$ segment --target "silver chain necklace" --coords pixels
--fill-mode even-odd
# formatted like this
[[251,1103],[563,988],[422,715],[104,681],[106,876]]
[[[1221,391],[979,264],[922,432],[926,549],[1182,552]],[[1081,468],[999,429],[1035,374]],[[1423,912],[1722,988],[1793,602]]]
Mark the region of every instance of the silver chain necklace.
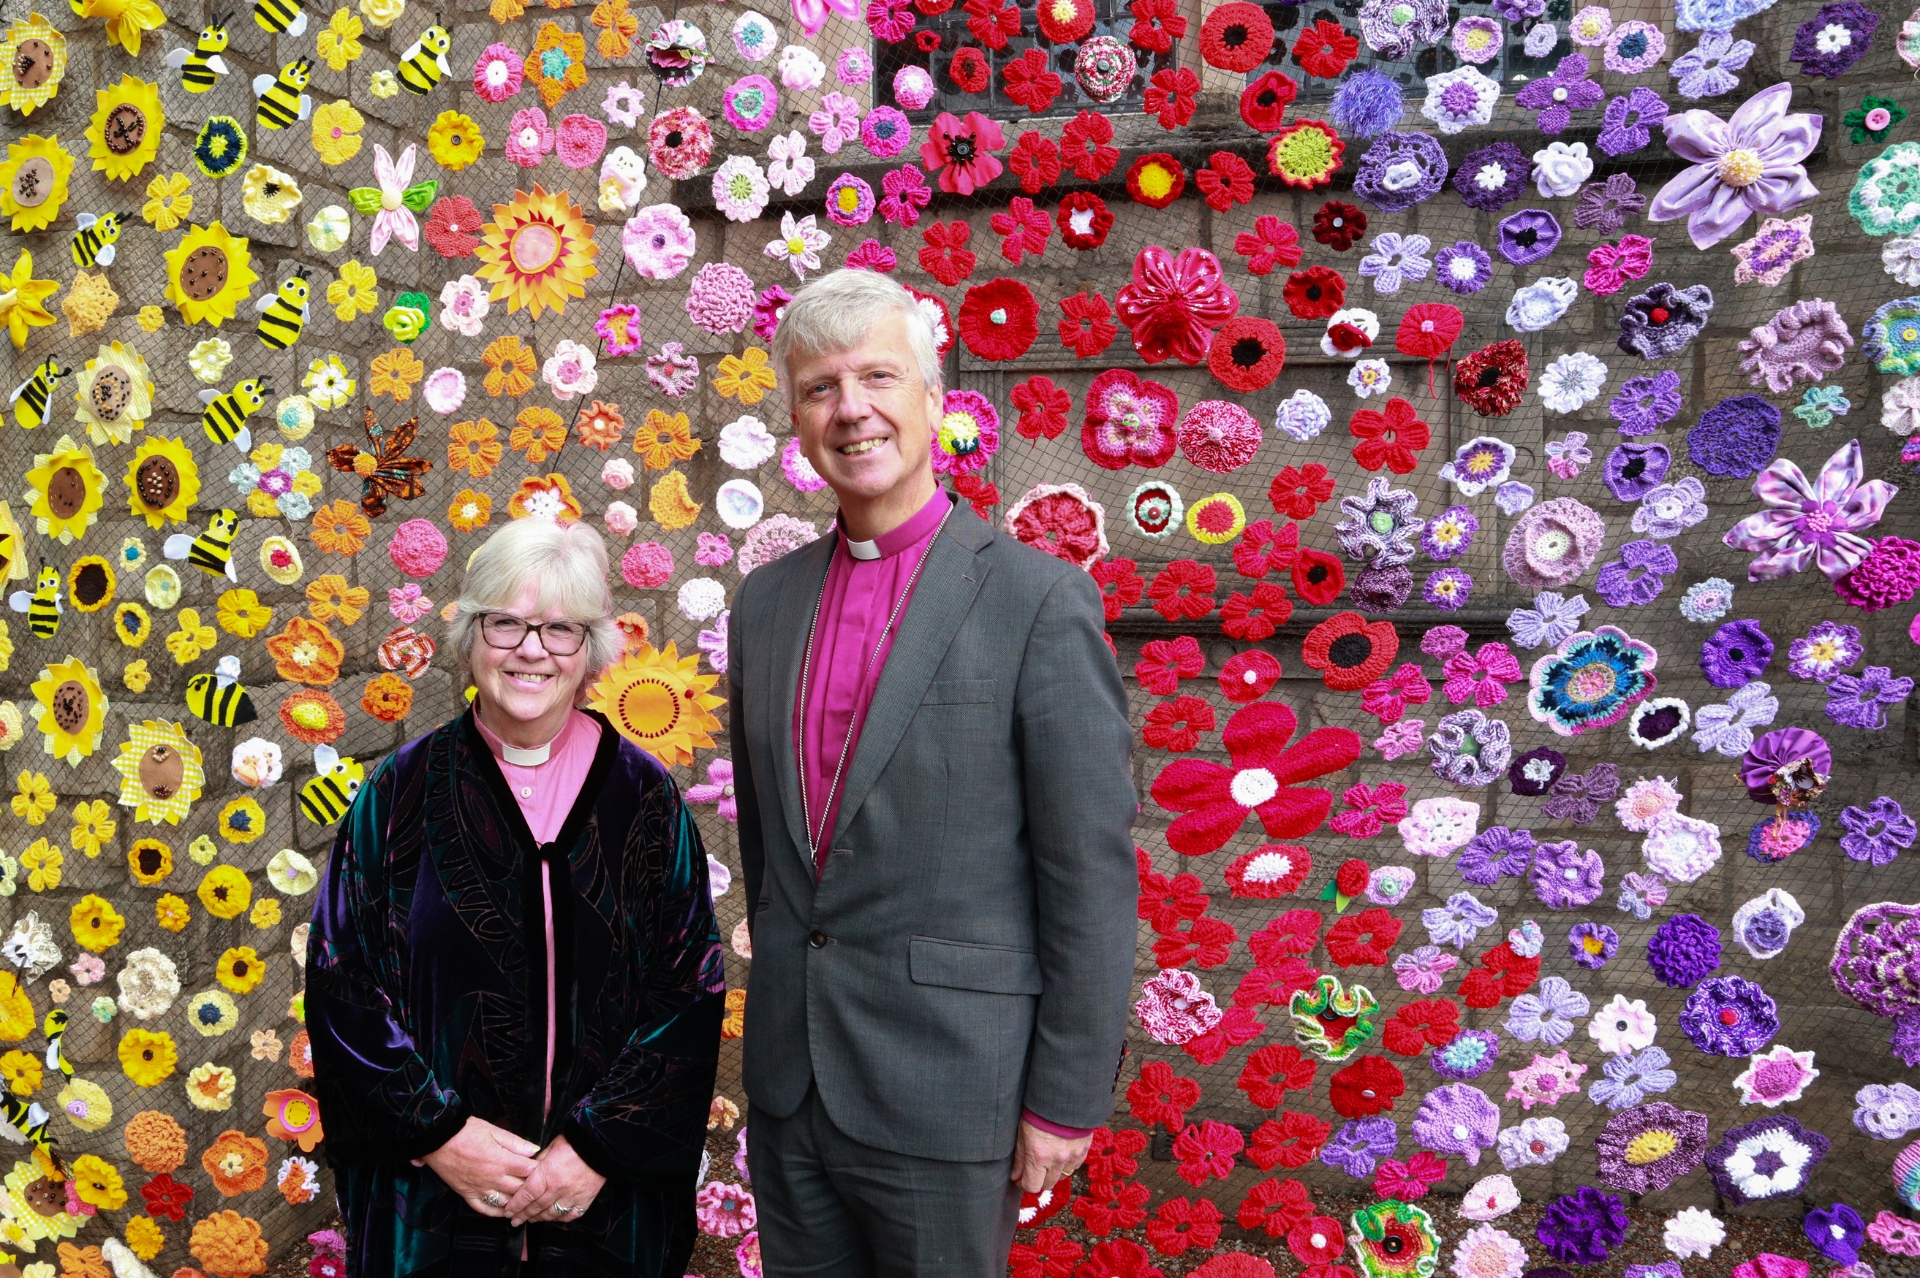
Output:
[[[832,560],[830,555],[828,569],[823,575],[803,655],[800,689],[801,723],[796,744],[803,823],[806,827],[809,860],[818,866],[817,848],[827,833],[826,822],[842,780],[853,737],[853,722],[849,722],[829,788],[823,802],[817,831],[808,814],[808,794],[805,752],[805,718],[809,702],[810,675],[826,584]],[[935,529],[891,611],[881,635],[876,641],[862,674],[863,685],[871,674],[882,647],[892,633],[939,536],[954,507],[951,502]]]

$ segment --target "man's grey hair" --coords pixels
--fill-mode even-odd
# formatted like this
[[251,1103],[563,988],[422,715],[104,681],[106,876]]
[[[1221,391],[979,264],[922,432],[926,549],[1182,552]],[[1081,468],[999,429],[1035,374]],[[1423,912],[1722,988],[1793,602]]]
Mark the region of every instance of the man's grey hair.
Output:
[[589,627],[585,646],[588,682],[620,656],[624,645],[613,619],[613,598],[608,585],[609,557],[600,531],[583,521],[564,526],[550,519],[530,517],[511,521],[492,534],[469,558],[462,591],[448,629],[448,645],[465,670],[470,670],[473,645],[481,641],[479,623],[485,613],[510,610],[530,581],[539,584],[535,611],[551,610]]
[[862,269],[839,269],[820,276],[805,285],[785,309],[773,339],[773,361],[791,406],[795,401],[789,364],[795,354],[819,354],[851,350],[863,344],[878,319],[891,312],[902,315],[923,386],[938,390],[943,383],[937,341],[932,323],[908,290],[884,274]]

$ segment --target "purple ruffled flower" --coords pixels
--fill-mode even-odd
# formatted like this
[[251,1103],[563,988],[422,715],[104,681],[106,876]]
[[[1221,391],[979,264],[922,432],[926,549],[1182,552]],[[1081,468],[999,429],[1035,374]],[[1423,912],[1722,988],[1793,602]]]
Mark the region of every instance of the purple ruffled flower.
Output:
[[1679,1018],[1682,1029],[1698,1049],[1707,1054],[1744,1058],[1764,1048],[1779,1031],[1778,1009],[1773,999],[1755,982],[1736,976],[1706,978],[1688,997]]
[[1627,379],[1620,390],[1610,401],[1608,407],[1622,436],[1634,437],[1650,433],[1678,414],[1683,404],[1678,373],[1672,370],[1662,370],[1650,376],[1638,376]]
[[1561,240],[1563,231],[1551,213],[1542,209],[1524,209],[1504,219],[1498,224],[1496,245],[1503,256],[1515,265],[1528,265],[1550,256]]
[[1719,966],[1722,949],[1719,930],[1696,914],[1686,913],[1673,916],[1661,924],[1647,945],[1649,966],[1656,978],[1671,988],[1688,988],[1694,986]]
[[1622,172],[1610,175],[1604,183],[1590,183],[1582,188],[1575,208],[1574,219],[1576,227],[1583,229],[1597,229],[1604,235],[1615,234],[1623,228],[1629,215],[1637,215],[1646,208],[1647,198],[1639,194],[1634,178]]
[[1663,281],[1628,299],[1619,321],[1618,349],[1650,361],[1668,358],[1676,354],[1704,329],[1714,305],[1714,297],[1708,285],[1698,284],[1684,289]]
[[1464,1029],[1458,1032],[1453,1040],[1443,1047],[1435,1047],[1429,1054],[1430,1064],[1435,1073],[1450,1079],[1468,1081],[1487,1073],[1497,1063],[1500,1039],[1497,1033],[1485,1030]]
[[1626,443],[1616,446],[1610,453],[1603,466],[1603,479],[1615,497],[1624,502],[1637,502],[1662,483],[1671,466],[1671,455],[1666,445]]
[[1589,1186],[1581,1186],[1573,1192],[1562,1196],[1549,1205],[1536,1228],[1536,1236],[1552,1258],[1566,1264],[1597,1264],[1605,1260],[1612,1249],[1624,1241],[1630,1225],[1622,1199]]
[[1599,853],[1593,849],[1582,850],[1576,840],[1540,844],[1536,849],[1529,870],[1529,879],[1537,898],[1550,909],[1573,909],[1590,904],[1600,896],[1604,879],[1604,863]]
[[1531,18],[1537,18],[1545,14],[1546,0],[1492,0],[1492,8],[1495,14],[1511,23],[1518,23]]
[[1759,679],[1769,665],[1775,646],[1754,619],[1725,622],[1703,643],[1700,655],[1700,668],[1710,684],[1721,688],[1737,688]]
[[1403,564],[1384,566],[1376,562],[1366,566],[1350,580],[1348,594],[1353,604],[1363,612],[1376,614],[1390,612],[1401,606],[1411,592],[1413,581],[1411,569]]
[[1677,1261],[1668,1260],[1652,1264],[1643,1264],[1627,1265],[1622,1278],[1685,1278],[1681,1267]]
[[1319,1154],[1321,1161],[1356,1178],[1368,1176],[1374,1171],[1378,1159],[1391,1157],[1397,1149],[1398,1131],[1393,1120],[1382,1117],[1370,1117],[1347,1122],[1328,1141]]
[[1864,654],[1862,637],[1857,627],[1841,623],[1823,621],[1816,624],[1804,637],[1794,640],[1789,649],[1789,671],[1800,679],[1825,682],[1854,665]]
[[1584,921],[1572,927],[1569,937],[1569,954],[1576,963],[1591,970],[1599,970],[1618,952],[1619,936],[1616,930],[1604,924]]
[[1858,1260],[1861,1247],[1866,1238],[1865,1223],[1856,1210],[1844,1203],[1835,1203],[1830,1206],[1809,1211],[1803,1221],[1803,1231],[1810,1242],[1823,1256],[1839,1265],[1852,1266]]
[[1434,257],[1434,277],[1438,283],[1458,295],[1471,295],[1480,292],[1491,280],[1492,257],[1475,242],[1462,240],[1439,250]]
[[1864,808],[1849,805],[1842,812],[1839,819],[1848,832],[1841,839],[1841,849],[1852,860],[1882,866],[1892,862],[1901,851],[1911,848],[1920,829],[1895,799],[1881,795]]
[[1658,541],[1671,538],[1704,520],[1708,514],[1705,487],[1699,479],[1688,475],[1675,483],[1662,483],[1646,491],[1632,517],[1631,526],[1634,531],[1645,532]]
[[1466,709],[1444,716],[1427,739],[1435,774],[1457,786],[1475,788],[1491,783],[1504,771],[1512,757],[1510,730],[1504,720],[1491,720],[1477,709]]
[[1638,85],[1627,95],[1614,97],[1608,102],[1603,115],[1604,124],[1596,143],[1601,151],[1611,157],[1639,152],[1651,142],[1651,127],[1664,124],[1670,109],[1655,91]]
[[1357,194],[1385,212],[1396,213],[1403,212],[1437,193],[1449,172],[1449,164],[1442,144],[1431,135],[1418,132],[1394,132],[1381,135],[1361,158],[1354,180],[1354,189]]
[[1650,918],[1652,910],[1664,904],[1667,898],[1667,888],[1664,880],[1657,875],[1629,872],[1623,877],[1616,905],[1623,912],[1631,913],[1635,918],[1643,921]]
[[1518,877],[1527,874],[1536,846],[1535,841],[1530,831],[1495,825],[1475,835],[1458,855],[1456,863],[1463,877],[1470,883],[1480,886],[1495,886],[1506,876]]
[[1609,605],[1616,608],[1644,605],[1658,598],[1664,586],[1664,576],[1678,571],[1678,560],[1671,546],[1664,542],[1641,540],[1622,545],[1620,558],[1603,565],[1598,575],[1596,589]]
[[1536,124],[1542,134],[1554,135],[1563,131],[1571,123],[1571,110],[1596,107],[1605,95],[1602,87],[1588,78],[1592,64],[1586,55],[1574,53],[1562,58],[1551,76],[1536,79],[1523,86],[1515,95],[1516,105],[1536,112]]
[[1527,190],[1532,161],[1518,146],[1509,142],[1495,142],[1466,156],[1455,171],[1451,183],[1468,207],[1482,211],[1493,212],[1519,198]]
[[1836,78],[1850,69],[1865,55],[1880,21],[1879,15],[1857,0],[1844,0],[1824,5],[1796,30],[1790,60],[1799,64],[1804,74],[1826,78]]
[[1494,1145],[1500,1125],[1500,1107],[1478,1089],[1464,1083],[1452,1083],[1432,1090],[1424,1099],[1411,1126],[1411,1135],[1422,1146],[1437,1153],[1462,1157],[1470,1165],[1478,1164],[1480,1151]]

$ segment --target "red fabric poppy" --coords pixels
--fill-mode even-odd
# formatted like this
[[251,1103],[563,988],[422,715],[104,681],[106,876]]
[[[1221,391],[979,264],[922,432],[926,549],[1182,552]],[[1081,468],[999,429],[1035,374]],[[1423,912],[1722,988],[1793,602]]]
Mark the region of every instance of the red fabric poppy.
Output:
[[480,241],[479,232],[486,220],[467,196],[444,196],[434,203],[426,218],[425,237],[430,245],[442,258],[455,259],[472,256]]
[[[1176,1170],[1183,1180],[1197,1187],[1209,1179],[1226,1179],[1231,1175],[1237,1156],[1245,1147],[1245,1138],[1237,1128],[1211,1119],[1198,1124],[1188,1124],[1174,1140],[1173,1152],[1179,1164]],[[1217,1208],[1213,1214],[1217,1222]]]
[[1130,28],[1128,38],[1133,45],[1148,52],[1162,55],[1171,53],[1175,41],[1186,34],[1187,20],[1179,14],[1177,0],[1133,0],[1130,11],[1135,20]]
[[1239,98],[1239,108],[1243,121],[1256,132],[1271,133],[1283,128],[1285,108],[1297,99],[1298,85],[1291,77],[1278,70],[1270,70],[1247,85]]
[[1464,318],[1459,308],[1445,303],[1420,303],[1410,307],[1402,317],[1395,336],[1395,350],[1417,358],[1437,359],[1448,352],[1464,328]]
[[[1103,1237],[1118,1229],[1131,1229],[1139,1225],[1146,1217],[1145,1205],[1152,1195],[1147,1187],[1128,1180],[1103,1180],[1090,1178],[1089,1193],[1085,1196],[1075,1197],[1071,1210],[1096,1237]],[[1198,1100],[1198,1086],[1194,1085],[1194,1100]],[[1134,1113],[1138,1119],[1140,1111],[1136,1106]]]
[[1446,1047],[1460,1032],[1458,1006],[1448,999],[1425,999],[1403,1005],[1383,1026],[1383,1045],[1396,1054],[1408,1056],[1422,1055],[1430,1048]]
[[[1188,695],[1157,703],[1145,716],[1142,729],[1142,739],[1149,747],[1173,753],[1185,753],[1197,748],[1201,734],[1214,730],[1216,724],[1215,713],[1211,704],[1203,699]],[[1132,561],[1122,560],[1116,562],[1126,564],[1130,574],[1133,566]],[[1137,584],[1141,579],[1135,574],[1130,579]],[[1116,601],[1114,596],[1106,595],[1110,604]],[[1137,602],[1139,592],[1137,587],[1134,593]],[[1116,615],[1108,620],[1118,620]]]
[[1037,24],[1042,34],[1050,41],[1057,44],[1069,44],[1081,40],[1091,32],[1095,19],[1093,0],[1046,0],[1036,6]]
[[[1290,186],[1308,190],[1328,185],[1342,164],[1346,145],[1333,127],[1321,121],[1308,119],[1282,127],[1269,138],[1267,149],[1268,172]],[[1304,154],[1294,149],[1293,142],[1298,135],[1309,131],[1322,135],[1326,152],[1324,157],[1317,151],[1309,150]],[[1298,164],[1303,158],[1317,163],[1320,167],[1310,169],[1285,167],[1290,163]]]
[[1255,275],[1268,275],[1278,266],[1292,267],[1298,264],[1302,256],[1297,232],[1291,224],[1274,215],[1259,215],[1252,232],[1240,232],[1235,239],[1235,252],[1248,259],[1246,264],[1249,272]]
[[1134,1128],[1126,1128],[1118,1131],[1102,1126],[1093,1133],[1084,1165],[1090,1181],[1116,1180],[1133,1176],[1138,1170],[1137,1155],[1146,1149],[1149,1140],[1144,1132]]
[[1385,673],[1398,653],[1399,643],[1397,632],[1390,621],[1369,621],[1357,612],[1341,612],[1316,625],[1303,640],[1302,660],[1310,668],[1321,671],[1324,684],[1334,691],[1357,691]]
[[1250,1053],[1236,1084],[1252,1104],[1261,1109],[1272,1110],[1280,1104],[1288,1091],[1311,1091],[1318,1064],[1313,1058],[1303,1055],[1299,1048],[1290,1044],[1270,1044]]
[[1177,255],[1151,243],[1142,248],[1134,259],[1131,281],[1116,293],[1115,308],[1118,319],[1129,327],[1136,350],[1149,365],[1173,358],[1191,366],[1205,358],[1212,331],[1232,317],[1238,309],[1238,295],[1225,281],[1219,260],[1204,248],[1182,248]]
[[1482,954],[1478,965],[1463,978],[1459,991],[1461,999],[1467,1007],[1484,1010],[1498,1006],[1503,998],[1515,998],[1531,989],[1538,976],[1540,965],[1539,955],[1524,958],[1515,953],[1509,942],[1501,941]]
[[1432,687],[1419,665],[1407,662],[1391,675],[1370,683],[1363,691],[1361,705],[1363,712],[1373,715],[1384,725],[1398,722],[1404,715],[1409,704],[1426,704],[1432,697]]
[[1178,759],[1166,766],[1151,785],[1152,796],[1164,809],[1181,814],[1168,826],[1169,845],[1184,855],[1198,855],[1218,850],[1238,831],[1249,814],[1255,815],[1270,838],[1301,838],[1321,826],[1332,805],[1330,792],[1297,784],[1344,768],[1360,757],[1362,739],[1348,728],[1320,727],[1289,747],[1298,723],[1291,708],[1275,702],[1260,702],[1242,708],[1232,716],[1221,735],[1232,766],[1195,759]]
[[1061,144],[1063,160],[1081,180],[1092,182],[1100,180],[1116,165],[1119,158],[1119,149],[1111,145],[1114,135],[1112,124],[1105,116],[1089,111],[1082,111],[1063,126]]
[[1007,162],[1010,170],[1020,179],[1023,191],[1030,195],[1036,194],[1057,180],[1062,169],[1058,144],[1038,131],[1030,130],[1020,136]]
[[1076,294],[1062,299],[1059,304],[1063,318],[1058,322],[1057,329],[1062,345],[1073,352],[1078,359],[1086,359],[1100,354],[1117,337],[1118,327],[1113,321],[1111,308],[1104,296],[1096,292]]
[[1036,208],[1032,200],[1024,195],[1011,199],[1007,212],[993,214],[989,219],[992,230],[1002,237],[1001,251],[1004,258],[1013,265],[1019,265],[1026,256],[1042,256],[1051,233],[1051,219]]
[[1175,1074],[1171,1066],[1164,1061],[1151,1061],[1142,1066],[1140,1074],[1127,1088],[1127,1097],[1132,1115],[1143,1127],[1164,1126],[1169,1133],[1177,1133],[1185,1126],[1185,1112],[1198,1102],[1201,1096],[1201,1086],[1192,1080]]
[[1326,946],[1329,957],[1342,968],[1359,965],[1384,966],[1388,963],[1392,947],[1398,941],[1402,928],[1402,922],[1384,908],[1374,907],[1353,915],[1340,917],[1329,930],[1326,939]]
[[1209,370],[1223,386],[1245,395],[1267,387],[1284,368],[1287,352],[1284,338],[1277,326],[1263,317],[1239,315],[1222,324],[1209,345],[1207,359]]
[[1260,582],[1250,595],[1234,592],[1221,607],[1222,629],[1231,638],[1245,642],[1257,642],[1270,638],[1280,625],[1284,625],[1290,618],[1293,605],[1282,587],[1272,582]]
[[1130,167],[1126,176],[1126,186],[1130,196],[1137,202],[1152,208],[1163,209],[1173,203],[1183,191],[1186,181],[1184,168],[1176,158],[1164,153],[1150,153],[1137,159]]
[[1319,242],[1341,252],[1347,251],[1364,236],[1368,225],[1367,213],[1355,206],[1337,201],[1327,201],[1316,211],[1313,221],[1313,236]]
[[1308,463],[1303,467],[1285,466],[1279,471],[1270,485],[1268,493],[1269,500],[1276,512],[1293,519],[1304,520],[1312,517],[1319,505],[1329,501],[1333,495],[1335,485],[1326,467],[1318,463]]
[[1312,547],[1301,547],[1292,569],[1292,579],[1295,592],[1305,601],[1315,606],[1324,606],[1334,601],[1345,587],[1344,566],[1338,557]]
[[1293,47],[1293,58],[1312,76],[1330,79],[1338,78],[1357,54],[1360,41],[1336,22],[1320,19],[1302,30]]
[[1014,428],[1021,437],[1035,442],[1040,438],[1055,439],[1065,431],[1072,406],[1070,395],[1045,375],[1035,375],[1013,388],[1009,399],[1020,414]]
[[1200,49],[1203,60],[1210,66],[1240,74],[1251,72],[1272,54],[1274,43],[1274,25],[1259,5],[1240,0],[1232,0],[1213,9],[1203,21],[1200,38]]
[[930,54],[938,50],[942,41],[941,34],[934,30],[922,29],[914,32],[914,38],[917,51]]
[[1101,196],[1089,191],[1076,190],[1063,197],[1055,216],[1064,242],[1073,249],[1083,251],[1099,247],[1105,242],[1115,219]]
[[[1018,1210],[1019,1228],[1024,1229],[1033,1228],[1052,1218],[1067,1206],[1072,1196],[1072,1179],[1070,1175],[1061,1177],[1052,1184],[1039,1192],[1023,1192]],[[1045,1232],[1061,1232],[1054,1230]]]
[[1026,285],[1008,278],[1000,277],[969,289],[961,305],[958,322],[961,339],[976,357],[997,362],[1016,359],[1027,351],[1037,335],[1037,305]]
[[919,233],[926,247],[920,250],[920,268],[949,288],[973,274],[973,266],[979,259],[965,246],[973,237],[973,228],[957,220],[946,223],[933,223]]
[[1294,1226],[1288,1231],[1287,1242],[1289,1249],[1302,1265],[1328,1265],[1337,1262],[1345,1251],[1346,1243],[1340,1222],[1335,1217],[1315,1216]]
[[1360,441],[1351,451],[1356,461],[1364,470],[1377,471],[1384,466],[1397,475],[1410,474],[1417,466],[1417,452],[1427,447],[1431,438],[1429,426],[1418,418],[1413,407],[1408,401],[1396,396],[1389,400],[1383,412],[1365,408],[1356,410],[1349,422],[1349,435]]
[[1061,77],[1048,68],[1047,54],[1037,48],[1028,48],[1020,57],[1004,64],[1002,73],[1004,90],[1008,99],[1027,108],[1032,115],[1045,111],[1059,95],[1063,86]]
[[1196,172],[1195,177],[1206,203],[1216,211],[1225,212],[1237,206],[1251,202],[1254,192],[1254,172],[1245,160],[1232,152],[1218,151],[1210,155],[1209,164]]
[[1349,788],[1341,797],[1349,809],[1335,815],[1329,823],[1333,829],[1354,838],[1369,838],[1377,836],[1385,827],[1401,820],[1407,815],[1408,806],[1404,799],[1406,786],[1391,782],[1383,782],[1376,786],[1361,784]]
[[955,50],[948,63],[947,72],[949,80],[965,94],[977,94],[985,92],[990,82],[990,69],[984,52],[976,46],[964,46]]
[[1339,272],[1323,265],[1315,265],[1290,275],[1283,291],[1283,298],[1295,318],[1317,320],[1328,318],[1344,306],[1346,281]]
[[1197,106],[1197,95],[1201,88],[1199,77],[1191,68],[1165,68],[1152,74],[1144,96],[1143,109],[1149,114],[1155,114],[1162,128],[1171,131],[1185,127],[1193,119]]
[[1483,417],[1507,416],[1519,404],[1529,383],[1529,364],[1526,349],[1519,340],[1507,339],[1495,342],[1464,357],[1455,365],[1454,388],[1456,396]]
[[1298,551],[1298,527],[1290,522],[1276,531],[1271,520],[1262,519],[1248,524],[1242,531],[1241,540],[1234,549],[1233,556],[1236,570],[1241,576],[1256,580],[1264,578],[1268,572],[1284,573],[1291,568]]
[[977,474],[964,474],[954,477],[955,492],[968,501],[977,515],[984,520],[991,520],[991,510],[1000,503],[1000,494],[996,485],[983,479]]
[[1243,704],[1257,700],[1265,695],[1279,679],[1282,672],[1280,664],[1271,654],[1259,649],[1251,649],[1237,654],[1226,662],[1217,678],[1217,683],[1220,693],[1231,702]]
[[1181,635],[1170,640],[1162,639],[1151,640],[1144,645],[1134,672],[1137,680],[1146,691],[1157,696],[1173,695],[1181,680],[1200,677],[1205,667],[1205,658],[1193,636]]
[[1369,1054],[1334,1074],[1330,1086],[1330,1101],[1337,1114],[1345,1118],[1354,1119],[1366,1117],[1392,1109],[1394,1099],[1404,1094],[1406,1087],[1402,1072],[1386,1057]]
[[1248,1230],[1263,1229],[1269,1237],[1278,1238],[1284,1236],[1295,1224],[1312,1216],[1313,1204],[1307,1189],[1300,1181],[1293,1179],[1282,1181],[1268,1179],[1253,1186],[1240,1204],[1236,1218],[1241,1227]]
[[966,0],[963,9],[969,16],[967,23],[968,31],[987,48],[996,51],[1004,49],[1011,37],[1018,36],[1022,29],[1022,20],[1018,7],[1010,0]]
[[1168,621],[1197,620],[1211,614],[1215,605],[1214,592],[1217,586],[1214,568],[1190,559],[1173,560],[1155,576],[1148,590],[1154,609]]
[[963,119],[942,111],[931,124],[920,152],[922,164],[935,175],[939,188],[951,194],[969,195],[999,176],[1004,167],[995,153],[1005,146],[1004,136],[998,124],[977,112],[969,112]]
[[176,1221],[184,1220],[186,1207],[195,1195],[191,1186],[176,1181],[167,1173],[161,1173],[143,1185],[140,1192],[149,1216]]
[[1226,1008],[1221,1019],[1210,1029],[1187,1040],[1181,1047],[1197,1064],[1209,1066],[1217,1064],[1233,1049],[1246,1045],[1265,1032],[1266,1027],[1249,1008],[1237,1005]]
[[[1069,1238],[1065,1230],[1057,1227],[1039,1229],[1030,1242],[1016,1241],[1009,1249],[1009,1278],[1067,1278],[1076,1262],[1084,1255],[1085,1248],[1082,1244]],[[1056,1192],[1055,1201],[1063,1206],[1070,1194],[1071,1178],[1065,1178],[1066,1188]]]

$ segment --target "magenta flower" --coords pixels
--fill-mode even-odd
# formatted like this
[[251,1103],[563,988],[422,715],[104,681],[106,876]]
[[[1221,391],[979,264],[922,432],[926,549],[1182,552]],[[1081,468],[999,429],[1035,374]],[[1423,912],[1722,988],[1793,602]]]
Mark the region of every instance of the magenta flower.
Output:
[[883,198],[877,206],[885,222],[910,228],[919,222],[921,210],[927,207],[931,199],[932,192],[925,182],[925,176],[917,166],[908,164],[883,176],[882,184]]
[[1727,121],[1699,107],[1667,117],[1663,124],[1669,149],[1691,165],[1661,188],[1648,207],[1647,219],[1658,222],[1687,217],[1689,232],[1698,249],[1709,249],[1742,225],[1755,210],[1780,215],[1819,195],[1803,165],[1820,140],[1823,122],[1819,114],[1789,112],[1793,85],[1780,82],[1752,96]]
[[1482,708],[1500,703],[1506,699],[1506,685],[1521,680],[1523,673],[1517,660],[1504,643],[1492,642],[1483,645],[1471,656],[1463,650],[1452,654],[1445,660],[1443,691],[1452,704],[1462,704],[1471,699],[1475,705]]
[[1006,146],[1000,125],[977,112],[969,112],[964,120],[942,111],[929,128],[928,136],[921,149],[921,162],[936,174],[941,190],[965,196],[988,184],[1003,171],[1003,163],[992,153]]
[[1756,582],[1789,576],[1813,563],[1832,580],[1838,580],[1862,562],[1873,549],[1873,542],[1858,533],[1876,524],[1898,489],[1882,480],[1863,480],[1864,461],[1858,440],[1853,440],[1832,455],[1811,484],[1795,462],[1777,457],[1755,480],[1751,489],[1767,509],[1747,517],[1723,536],[1725,546],[1757,554],[1749,565],[1749,580]]
[[1225,281],[1219,260],[1203,248],[1183,248],[1176,253],[1149,243],[1135,256],[1131,282],[1117,290],[1114,307],[1120,320],[1130,329],[1136,349],[1149,365],[1176,358],[1189,366],[1205,361],[1213,331],[1237,313],[1239,296]]
[[715,803],[720,816],[730,823],[737,823],[738,814],[734,783],[734,769],[730,759],[711,759],[707,769],[708,783],[693,785],[686,790],[685,797],[691,803]]

